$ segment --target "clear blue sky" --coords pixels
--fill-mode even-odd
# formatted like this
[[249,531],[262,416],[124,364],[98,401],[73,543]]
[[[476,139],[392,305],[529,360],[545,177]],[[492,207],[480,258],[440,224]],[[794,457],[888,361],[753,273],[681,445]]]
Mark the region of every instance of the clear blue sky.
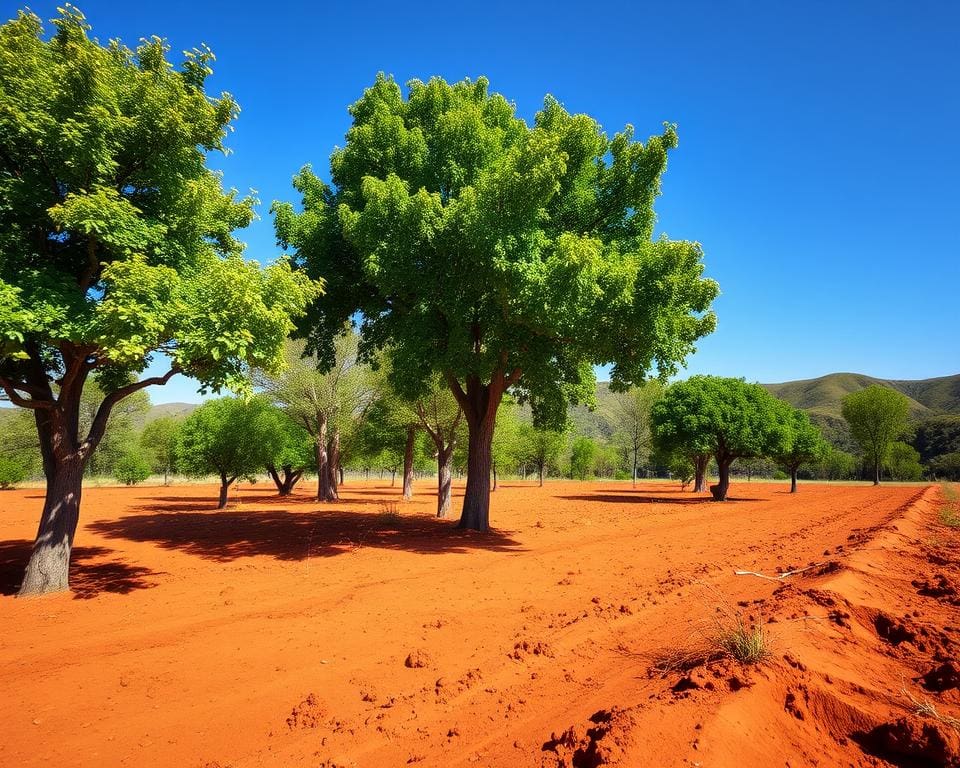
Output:
[[[115,36],[130,44],[154,34],[168,38],[179,62],[179,51],[206,41],[218,56],[211,89],[232,91],[242,107],[228,158],[215,158],[232,187],[258,190],[261,218],[245,233],[249,256],[268,262],[277,252],[268,207],[273,199],[294,199],[289,177],[306,162],[326,176],[329,154],[350,125],[346,109],[382,69],[399,80],[485,75],[528,118],[551,92],[571,110],[590,113],[611,133],[632,122],[642,138],[658,131],[663,120],[678,123],[681,146],[672,154],[658,205],[659,229],[674,238],[699,240],[704,246],[708,273],[721,284],[718,329],[689,361],[688,370],[772,382],[850,370],[888,378],[923,378],[960,372],[957,313],[960,290],[960,66],[956,57],[960,5],[949,2],[825,2],[521,3],[370,4],[358,2],[132,2],[78,1],[101,41]],[[153,402],[198,399],[190,380],[151,389]],[[31,6],[44,20],[54,16],[56,3],[44,1]]]

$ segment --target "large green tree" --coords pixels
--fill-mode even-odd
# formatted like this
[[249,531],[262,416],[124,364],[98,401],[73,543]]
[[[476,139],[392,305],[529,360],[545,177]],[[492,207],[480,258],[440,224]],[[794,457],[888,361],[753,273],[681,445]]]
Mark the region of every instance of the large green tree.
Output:
[[593,401],[595,364],[612,364],[613,385],[621,388],[643,379],[652,368],[670,375],[716,322],[709,308],[718,291],[715,282],[704,278],[700,245],[654,237],[654,204],[670,150],[678,143],[673,126],[641,143],[629,127],[609,137],[589,115],[571,113],[549,95],[530,125],[516,115],[513,103],[489,90],[486,78],[449,83],[440,78],[411,81],[406,95],[392,79],[380,75],[350,109],[353,121],[344,146],[331,155],[331,186],[322,181],[306,166],[293,180],[302,205],[274,204],[278,237],[310,275],[327,279],[333,301],[317,302],[306,326],[313,345],[332,359],[332,337],[346,319],[360,312],[364,349],[392,348],[398,389],[414,400],[433,372],[442,375],[462,408],[468,428],[468,474],[460,526],[482,530],[489,528],[491,449],[498,407],[507,390],[531,405],[538,426],[561,426],[569,403]]
[[661,446],[666,450],[684,450],[689,456],[709,452],[717,462],[719,482],[710,489],[715,501],[727,500],[730,467],[736,459],[778,455],[789,443],[789,406],[774,397],[760,385],[747,383],[742,379],[711,376],[694,376],[684,381],[675,383],[669,387],[661,400],[654,406],[652,420],[654,431]]
[[872,385],[864,389],[850,394],[842,400],[842,415],[849,425],[851,433],[863,451],[864,458],[872,470],[874,485],[879,485],[882,469],[888,457],[892,443],[906,431],[909,411],[909,402],[906,396],[891,388],[880,385]]
[[[189,51],[178,69],[167,60],[168,44],[154,37],[133,50],[114,40],[105,46],[91,38],[82,13],[67,5],[54,21],[55,34],[46,37],[39,17],[24,11],[0,28],[0,386],[12,403],[34,412],[48,489],[36,540],[20,590],[21,596],[67,589],[70,553],[79,517],[83,473],[117,404],[142,389],[183,372],[197,377],[205,389],[245,386],[247,366],[281,367],[280,346],[292,327],[290,319],[317,295],[317,286],[284,262],[267,268],[244,260],[233,231],[251,221],[253,200],[223,189],[221,177],[206,167],[207,154],[224,149],[223,140],[238,109],[231,95],[210,96],[203,90],[213,57],[207,49]],[[92,378],[104,393],[87,430],[80,427],[82,394]],[[143,375],[150,362],[168,364],[160,375]]]
[[811,423],[806,413],[800,409],[786,406],[790,410],[786,414],[787,437],[772,457],[791,475],[791,493],[797,493],[797,477],[799,469],[802,465],[816,463],[825,458],[829,448],[822,435],[820,428]]

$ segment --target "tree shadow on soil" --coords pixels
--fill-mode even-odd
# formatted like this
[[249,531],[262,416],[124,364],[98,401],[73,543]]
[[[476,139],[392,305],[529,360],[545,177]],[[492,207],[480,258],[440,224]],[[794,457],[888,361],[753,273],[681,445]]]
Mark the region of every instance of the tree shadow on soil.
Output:
[[452,520],[441,520],[427,515],[373,514],[346,510],[337,505],[309,511],[231,509],[206,512],[197,510],[199,500],[195,499],[192,511],[180,511],[182,504],[158,504],[118,519],[96,521],[88,525],[89,529],[104,537],[151,543],[166,549],[175,549],[210,560],[226,562],[243,557],[264,555],[287,561],[339,555],[367,547],[405,551],[423,554],[466,553],[475,550],[502,552],[524,552],[508,532],[494,531],[486,533],[458,529]]
[[[132,565],[118,560],[100,561],[115,551],[104,547],[73,547],[70,570],[70,587],[75,599],[91,599],[102,593],[127,594],[133,591],[158,586],[150,577],[160,575],[146,567]],[[34,543],[25,539],[0,542],[0,594],[9,596],[17,593]]]
[[[634,503],[643,504],[693,505],[706,504],[714,504],[713,500],[709,494],[704,494],[699,496],[678,498],[674,497],[666,497],[651,495],[647,493],[634,495],[624,494],[599,493],[584,495],[568,495],[557,497],[563,499],[577,501],[591,501],[615,504],[630,504]],[[726,502],[748,502],[759,501],[759,499],[728,496]]]

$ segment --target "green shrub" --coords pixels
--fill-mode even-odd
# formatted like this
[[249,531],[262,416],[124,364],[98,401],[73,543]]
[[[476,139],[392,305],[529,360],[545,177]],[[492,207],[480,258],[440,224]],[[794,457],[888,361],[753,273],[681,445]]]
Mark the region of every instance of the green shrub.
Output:
[[17,457],[6,455],[0,455],[0,489],[8,489],[23,481],[27,475],[27,467],[26,462]]
[[151,468],[149,462],[139,453],[131,451],[118,458],[114,468],[114,474],[117,480],[129,486],[142,482],[148,478],[151,472]]

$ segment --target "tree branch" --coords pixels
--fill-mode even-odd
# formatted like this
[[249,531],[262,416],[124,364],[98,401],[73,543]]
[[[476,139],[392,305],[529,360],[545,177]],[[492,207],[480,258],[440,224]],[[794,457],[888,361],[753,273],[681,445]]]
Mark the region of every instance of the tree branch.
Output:
[[163,376],[153,377],[121,387],[107,395],[101,403],[86,438],[81,445],[81,450],[88,453],[98,445],[103,436],[107,421],[113,408],[119,401],[135,392],[152,385],[162,385],[167,383],[171,377],[182,370],[175,365]]
[[[20,407],[37,410],[52,408],[54,404],[51,400],[42,399],[36,399],[38,390],[30,385],[20,382],[11,381],[5,378],[0,378],[0,386],[11,403]],[[18,389],[31,395],[31,398],[23,398],[17,391]]]

